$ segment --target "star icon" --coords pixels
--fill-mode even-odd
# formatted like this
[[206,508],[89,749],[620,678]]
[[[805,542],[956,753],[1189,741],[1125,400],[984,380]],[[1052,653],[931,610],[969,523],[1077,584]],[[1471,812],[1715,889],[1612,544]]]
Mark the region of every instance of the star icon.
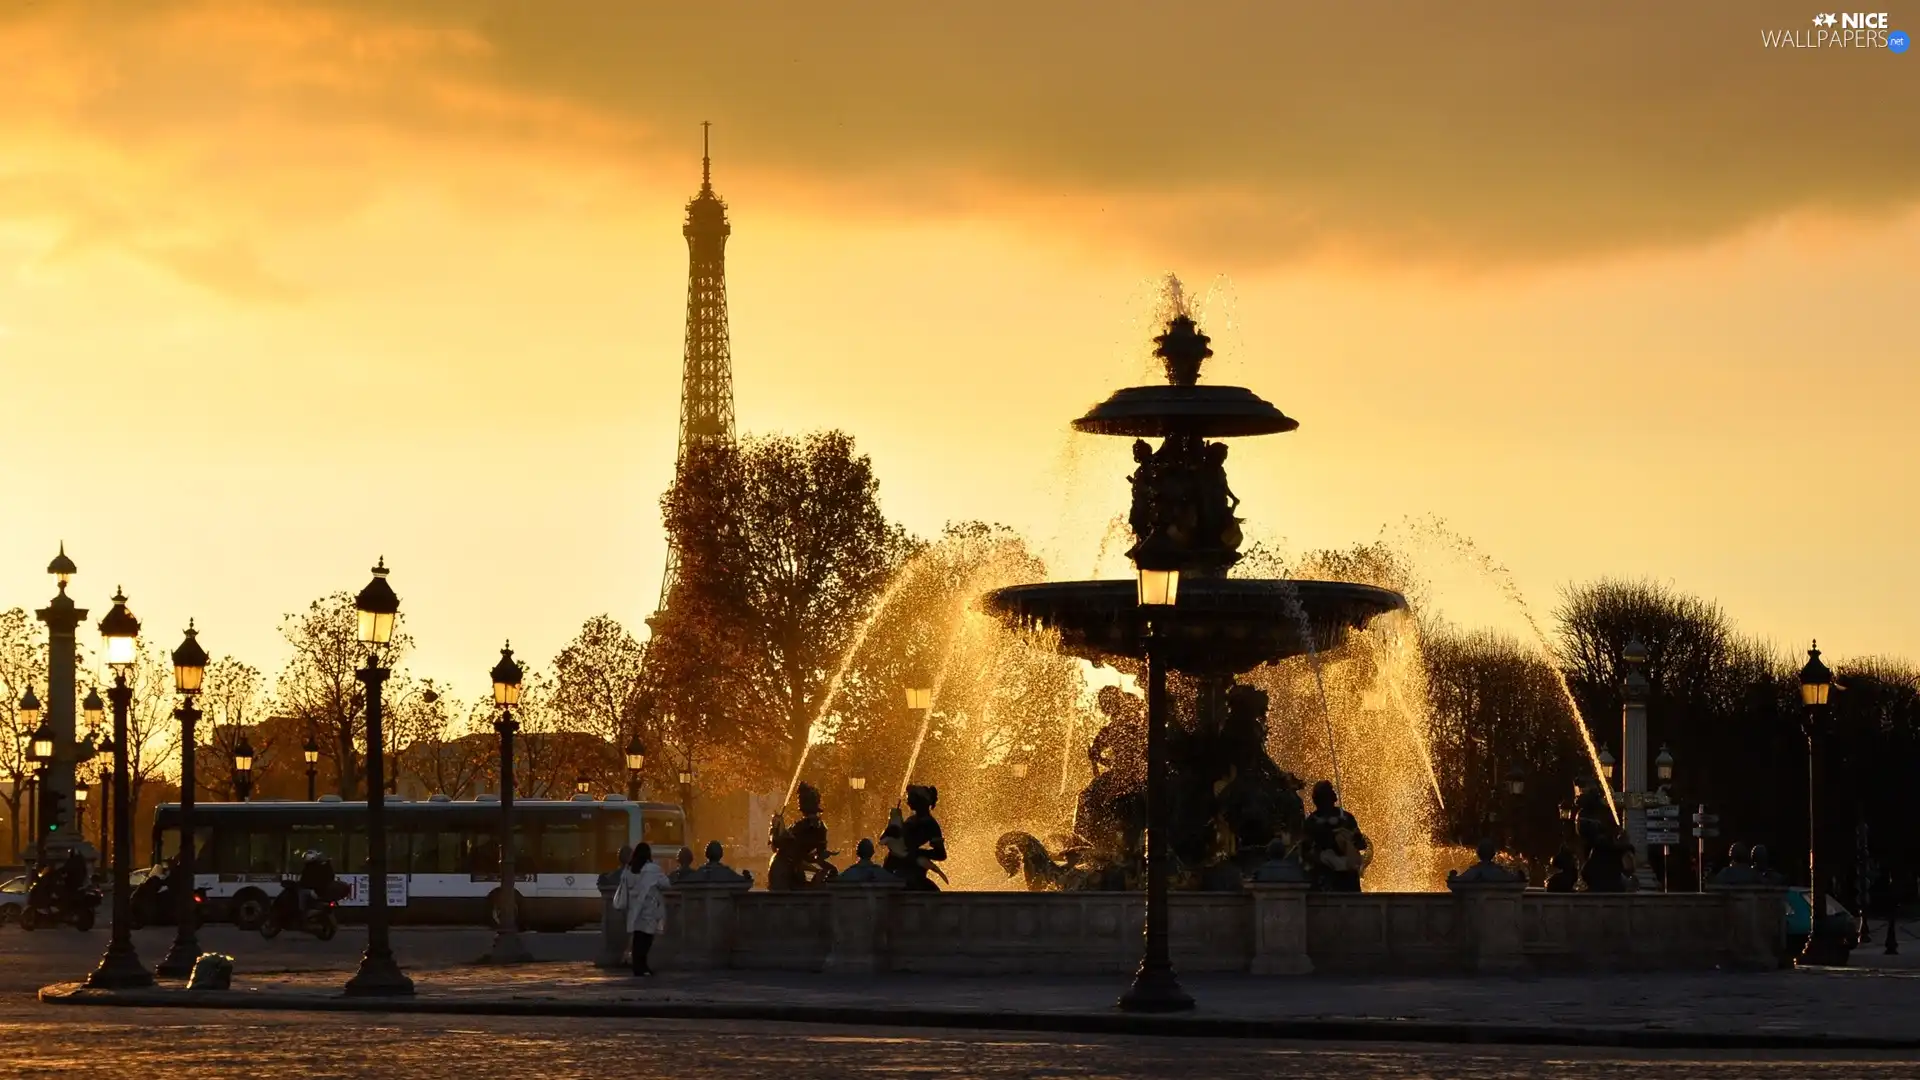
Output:
[[1825,23],[1829,28],[1835,25],[1837,21],[1836,15],[1829,13],[1824,15]]

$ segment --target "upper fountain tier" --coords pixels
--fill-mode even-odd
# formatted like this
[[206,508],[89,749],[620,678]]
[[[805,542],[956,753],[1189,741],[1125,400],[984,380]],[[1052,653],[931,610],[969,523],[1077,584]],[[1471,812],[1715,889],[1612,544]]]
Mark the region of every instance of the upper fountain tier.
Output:
[[[1280,433],[1297,429],[1297,423],[1245,388],[1197,385],[1201,363],[1212,354],[1207,338],[1186,314],[1178,314],[1155,341],[1169,385],[1122,389],[1072,424],[1078,431],[1164,440],[1158,451],[1139,440],[1134,446],[1133,505],[1128,521],[1137,541],[1127,554],[1137,566],[1182,572],[1177,604],[1152,614],[1161,661],[1173,669],[1197,673],[1238,673],[1303,652],[1327,650],[1377,615],[1406,607],[1404,597],[1393,591],[1357,583],[1228,578],[1225,573],[1240,557],[1239,501],[1225,478],[1226,446],[1207,439]],[[985,598],[986,607],[1011,626],[1057,630],[1062,651],[1096,661],[1145,656],[1149,611],[1136,602],[1134,581],[1081,581],[1031,584],[997,590]]]
[[1169,384],[1123,388],[1073,422],[1074,429],[1091,434],[1163,438],[1178,435],[1220,438],[1284,433],[1297,429],[1298,423],[1244,387],[1197,385],[1201,362],[1213,355],[1207,338],[1188,315],[1180,314],[1169,321],[1166,332],[1155,338],[1156,354],[1165,365]]

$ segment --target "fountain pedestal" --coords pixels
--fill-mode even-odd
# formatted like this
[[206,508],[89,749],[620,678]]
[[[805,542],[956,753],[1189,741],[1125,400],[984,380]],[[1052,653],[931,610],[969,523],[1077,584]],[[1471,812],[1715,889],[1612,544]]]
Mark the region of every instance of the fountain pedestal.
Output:
[[832,882],[826,888],[830,898],[830,946],[824,962],[825,972],[833,974],[873,974],[887,971],[891,901],[905,886],[902,881],[873,878],[853,883]]
[[1253,951],[1248,970],[1252,975],[1303,975],[1312,973],[1313,965],[1308,953],[1307,922],[1307,896],[1310,886],[1303,880],[1299,882],[1250,882],[1244,887],[1253,899]]
[[1466,932],[1467,966],[1472,972],[1488,974],[1512,974],[1528,971],[1531,967],[1523,950],[1521,902],[1527,888],[1526,880],[1509,882],[1449,882],[1449,888],[1460,908],[1461,922]]

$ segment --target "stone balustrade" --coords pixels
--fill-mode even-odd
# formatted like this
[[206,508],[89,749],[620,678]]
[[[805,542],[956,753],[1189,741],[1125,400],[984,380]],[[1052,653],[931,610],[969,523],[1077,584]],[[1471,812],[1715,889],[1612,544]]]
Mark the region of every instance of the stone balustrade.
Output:
[[[1554,894],[1507,883],[1461,884],[1446,893],[1317,893],[1297,884],[1254,884],[1237,893],[1176,893],[1171,897],[1170,936],[1174,962],[1181,971],[1293,975],[1312,973],[1491,973],[1776,967],[1783,950],[1785,890],[1749,885],[1692,893]],[[896,972],[975,974],[1074,973],[1124,975],[1136,968],[1141,948],[1144,897],[1134,892],[907,892],[890,883],[833,886],[810,892],[753,892],[743,884],[680,884],[668,892],[667,932],[654,946],[657,965],[681,969],[772,969],[861,973]]]

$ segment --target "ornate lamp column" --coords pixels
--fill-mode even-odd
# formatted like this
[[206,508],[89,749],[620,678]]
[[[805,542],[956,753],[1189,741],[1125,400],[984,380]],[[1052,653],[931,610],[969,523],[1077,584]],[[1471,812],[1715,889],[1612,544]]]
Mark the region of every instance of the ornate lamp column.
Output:
[[496,911],[496,932],[489,958],[490,962],[498,964],[526,963],[533,959],[520,937],[517,904],[517,879],[514,863],[513,801],[514,797],[514,737],[520,725],[510,710],[519,704],[524,670],[514,659],[509,645],[501,650],[501,658],[490,672],[495,703],[500,709],[500,715],[493,725],[499,740],[500,803],[499,844],[500,883]]
[[1797,964],[1837,966],[1847,963],[1849,948],[1841,934],[1827,928],[1826,905],[1828,895],[1818,836],[1819,822],[1819,767],[1826,715],[1833,681],[1831,672],[1820,659],[1816,641],[1808,651],[1808,660],[1800,674],[1803,708],[1803,728],[1808,746],[1808,803],[1810,895],[1810,934]]
[[49,564],[46,571],[57,579],[57,594],[45,608],[37,610],[36,617],[48,627],[49,642],[47,673],[46,719],[51,735],[51,752],[38,780],[41,787],[55,794],[49,799],[55,820],[40,820],[38,829],[43,836],[51,832],[59,850],[83,839],[71,832],[73,822],[64,819],[74,805],[70,798],[75,792],[78,756],[74,690],[76,684],[77,628],[87,618],[87,611],[76,606],[65,590],[77,568],[61,547],[59,553]]
[[253,771],[255,759],[255,753],[246,735],[242,734],[232,753],[232,771],[234,794],[237,801],[244,802],[249,801],[253,786]]
[[1160,658],[1158,619],[1153,615],[1176,605],[1180,571],[1140,567],[1138,571],[1138,604],[1148,609],[1146,658],[1148,715],[1146,799],[1147,834],[1146,841],[1147,885],[1143,957],[1132,985],[1117,1003],[1122,1010],[1142,1012],[1170,1012],[1191,1009],[1195,1002],[1182,990],[1171,963],[1168,935],[1168,891],[1170,808],[1167,774],[1165,667]]
[[1647,827],[1646,799],[1649,761],[1647,704],[1650,693],[1650,685],[1644,672],[1648,657],[1647,646],[1635,635],[1626,644],[1623,654],[1627,669],[1623,684],[1622,727],[1622,790],[1624,794],[1625,827],[1635,855],[1635,875],[1641,888],[1648,892],[1657,888],[1659,882],[1653,873],[1646,839]]
[[172,948],[156,967],[155,974],[175,978],[188,978],[201,952],[197,939],[195,900],[195,803],[197,742],[196,725],[201,715],[194,702],[202,687],[208,657],[191,622],[182,643],[173,653],[176,689],[182,701],[174,713],[182,728],[180,816],[181,841],[173,874],[177,932]]
[[128,716],[133,694],[128,678],[136,660],[140,624],[127,607],[124,593],[117,590],[111,610],[98,624],[115,679],[108,696],[113,710],[113,811],[112,938],[97,968],[86,978],[86,985],[93,988],[122,989],[152,986],[153,978],[140,962],[130,938],[131,893],[129,879],[132,831],[128,761]]
[[392,641],[399,601],[387,580],[388,571],[382,558],[373,570],[373,579],[356,597],[360,642],[368,648],[368,663],[356,673],[366,687],[366,787],[368,842],[368,944],[356,973],[345,985],[346,994],[356,996],[412,995],[413,983],[398,967],[391,949],[387,901],[387,835],[384,820],[385,788],[381,690],[391,670],[381,664],[381,650]]

